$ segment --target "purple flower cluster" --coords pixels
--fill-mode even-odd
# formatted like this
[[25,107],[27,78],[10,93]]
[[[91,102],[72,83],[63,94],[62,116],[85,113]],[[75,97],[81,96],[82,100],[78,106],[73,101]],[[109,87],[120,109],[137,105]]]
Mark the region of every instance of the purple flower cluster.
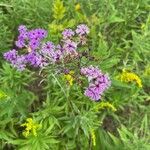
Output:
[[88,89],[87,87],[84,94],[88,97],[91,98],[91,99],[96,101],[101,99],[101,97],[105,90],[108,89],[108,88],[111,84],[111,82],[107,74],[103,74],[97,67],[89,66],[90,67],[81,68],[81,74],[86,76],[88,78],[89,84]]
[[[86,44],[87,38],[88,33],[89,35],[89,29],[86,25],[82,24],[77,26],[76,30],[74,31],[71,29],[65,29],[62,33],[62,39],[58,45],[56,45],[52,42],[50,41],[42,42],[45,37],[46,39],[47,33],[47,31],[43,29],[37,29],[29,30],[23,25],[19,26],[18,30],[19,32],[18,38],[16,42],[16,46],[17,46],[19,50],[14,49],[4,53],[4,57],[7,61],[11,63],[11,65],[21,71],[25,69],[28,65],[35,67],[42,67],[46,66],[50,64],[56,64],[54,65],[60,64],[61,60],[65,59],[67,55],[71,56],[71,58],[73,58],[79,54],[77,50],[78,47],[82,45]],[[81,74],[87,77],[88,79],[89,85],[86,89],[84,94],[88,97],[95,101],[100,100],[102,95],[106,89],[110,86],[111,82],[107,74],[103,74],[97,67],[89,66],[90,67],[85,67],[81,68]],[[22,53],[19,49],[23,49]],[[63,63],[66,61],[62,61]],[[59,63],[56,62],[58,61]]]
[[18,38],[16,42],[16,46],[20,49],[26,49],[27,51],[28,52],[23,55],[19,55],[19,51],[18,51],[14,49],[9,51],[5,53],[4,52],[4,57],[7,61],[11,63],[13,67],[14,67],[21,71],[25,69],[26,65],[29,64],[35,67],[42,66],[45,64],[44,59],[36,50],[38,50],[40,48],[41,42],[47,35],[47,34],[46,30],[42,29],[37,29],[28,31],[26,27],[27,26],[21,25],[18,29],[19,33]]
[[88,32],[90,32],[88,27],[86,26],[88,25],[80,24],[82,25],[78,25],[76,30],[76,34],[80,35],[79,36],[79,42],[81,45],[85,45],[87,41],[86,35],[90,33]]
[[33,50],[37,49],[39,47],[41,40],[45,38],[47,36],[47,32],[45,30],[41,29],[37,29],[28,31],[26,27],[27,26],[22,25],[21,26],[20,25],[18,29],[19,33],[18,40],[16,41],[16,45],[18,48],[29,47]]
[[23,53],[14,49],[4,53],[4,57],[7,61],[11,63],[13,67],[17,68],[19,70],[24,70],[27,65],[30,65],[34,67],[42,67],[60,60],[67,56],[68,55],[76,55],[78,54],[77,49],[79,44],[84,42],[75,40],[77,38],[73,38],[75,35],[79,37],[79,39],[85,39],[87,34],[89,33],[89,30],[87,26],[83,24],[80,25],[76,27],[78,28],[74,31],[71,29],[65,29],[62,33],[62,39],[60,44],[56,45],[53,42],[49,41],[42,43],[43,39],[47,37],[47,31],[43,29],[37,29],[29,30],[23,25],[19,26],[18,30],[19,34],[16,42],[16,46],[20,49],[23,49],[27,51],[23,54],[19,55],[19,53]]
[[49,60],[49,62],[54,63],[62,58],[63,54],[61,50],[61,46],[60,45],[56,46],[51,42],[49,41],[45,43],[44,43],[41,50],[40,55],[41,53],[44,58]]
[[76,54],[77,52],[76,51],[77,47],[77,43],[73,41],[72,41],[69,39],[65,41],[64,42],[63,48],[65,53],[68,54]]
[[82,24],[80,25],[78,25],[76,31],[76,33],[80,35],[80,36],[89,34],[89,32],[90,32],[88,27],[86,26],[88,25]]
[[15,60],[17,58],[18,52],[14,49],[9,51],[5,53],[4,52],[4,57],[7,61],[11,61],[10,62]]
[[12,50],[11,50],[8,52],[4,53],[4,58],[8,61],[12,63],[10,64],[14,65],[12,66],[18,68],[18,70],[24,70],[25,66],[26,66],[25,63],[26,61],[24,56],[22,55],[19,56],[17,51],[14,49]]
[[26,62],[29,62],[27,63],[34,67],[36,67],[43,66],[44,60],[41,55],[37,52],[35,51],[31,51],[33,52],[28,53],[25,58],[26,60]]
[[62,32],[63,38],[64,39],[68,39],[75,35],[74,31],[71,29],[66,29]]

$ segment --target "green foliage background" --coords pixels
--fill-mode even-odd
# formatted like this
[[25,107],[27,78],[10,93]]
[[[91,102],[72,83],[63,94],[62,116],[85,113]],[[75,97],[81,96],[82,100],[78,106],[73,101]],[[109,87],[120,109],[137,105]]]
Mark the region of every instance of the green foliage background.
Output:
[[[78,149],[85,150],[127,150],[150,150],[150,98],[149,94],[150,88],[150,29],[150,0],[67,0],[62,1],[56,0],[0,0],[0,80],[0,90],[6,93],[7,97],[0,99],[0,149],[13,150],[74,150]],[[99,66],[104,72],[108,72],[112,81],[112,85],[105,95],[104,100],[110,102],[118,109],[115,113],[110,110],[104,110],[97,113],[93,109],[97,104],[84,97],[81,88],[75,84],[70,88],[54,74],[53,75],[49,67],[46,71],[48,75],[43,78],[37,70],[27,70],[19,73],[3,60],[2,54],[6,51],[13,48],[17,33],[17,29],[20,24],[25,24],[29,28],[34,28],[39,27],[47,29],[49,33],[48,39],[57,43],[61,36],[61,31],[66,28],[75,28],[79,23],[84,23],[88,25],[90,29],[89,42],[91,52],[98,60],[92,61],[91,64]],[[116,79],[124,67],[139,75],[142,80],[143,88],[139,89],[136,85],[122,83]],[[23,129],[19,126],[29,117],[30,117],[43,126],[38,130],[37,137],[31,136],[27,138],[22,136]],[[94,129],[96,136],[96,146],[92,146],[91,129]],[[76,4],[80,4],[81,8],[78,10],[75,9]],[[39,84],[43,79],[43,83]]]

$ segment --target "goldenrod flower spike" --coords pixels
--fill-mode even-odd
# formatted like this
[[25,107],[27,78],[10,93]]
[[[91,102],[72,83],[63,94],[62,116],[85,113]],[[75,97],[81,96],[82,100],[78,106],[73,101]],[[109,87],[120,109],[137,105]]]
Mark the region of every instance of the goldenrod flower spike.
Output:
[[120,76],[121,81],[124,82],[128,82],[126,83],[131,82],[136,82],[138,86],[138,87],[142,88],[142,82],[140,78],[134,73],[130,72],[128,72],[124,69],[123,68],[122,74]]
[[31,132],[34,136],[37,136],[37,130],[40,126],[40,125],[32,121],[34,120],[31,118],[27,118],[25,123],[20,126],[25,127],[25,131],[24,129],[23,134],[25,137],[28,137]]
[[108,102],[103,102],[103,101],[97,105],[95,109],[98,113],[99,110],[108,109],[114,112],[118,110],[112,105],[112,104]]

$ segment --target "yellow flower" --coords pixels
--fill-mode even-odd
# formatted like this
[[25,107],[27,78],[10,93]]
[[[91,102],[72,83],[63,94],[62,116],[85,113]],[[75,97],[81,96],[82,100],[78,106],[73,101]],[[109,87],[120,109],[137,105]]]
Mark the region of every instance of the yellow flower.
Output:
[[20,126],[25,127],[25,131],[24,129],[23,134],[25,137],[29,136],[30,132],[31,133],[35,136],[37,136],[37,130],[40,126],[40,125],[34,122],[32,118],[27,118],[26,121],[27,122],[23,124]]
[[129,83],[127,82],[133,82],[133,81],[137,83],[137,84],[141,89],[142,85],[142,82],[140,78],[134,73],[130,72],[127,72],[124,68],[120,77],[121,81]]
[[73,84],[74,78],[73,77],[74,71],[70,71],[68,74],[64,75],[65,80],[66,79],[70,86],[74,85]]
[[118,110],[113,106],[113,105],[108,102],[103,102],[102,100],[102,102],[97,105],[96,105],[95,109],[98,113],[99,110],[108,109],[109,109],[114,112]]
[[81,7],[79,3],[75,5],[75,10],[78,11],[82,8]]
[[94,146],[96,146],[96,138],[94,129],[91,129],[91,137],[93,145]]

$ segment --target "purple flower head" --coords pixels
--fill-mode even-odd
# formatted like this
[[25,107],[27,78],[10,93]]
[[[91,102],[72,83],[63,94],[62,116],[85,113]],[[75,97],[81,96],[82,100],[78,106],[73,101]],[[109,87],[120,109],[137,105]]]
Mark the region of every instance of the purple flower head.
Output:
[[27,26],[22,25],[21,26],[20,25],[18,29],[19,33],[18,38],[16,42],[16,46],[19,48],[29,47],[33,50],[37,49],[40,45],[42,39],[44,39],[47,35],[47,31],[43,29],[36,29],[28,31],[26,27]]
[[16,68],[18,69],[16,70],[23,71],[25,69],[26,65],[26,60],[24,55],[20,55],[22,56],[17,56],[16,60],[13,60],[12,62],[12,66]]
[[20,36],[19,34],[18,39],[15,43],[18,48],[22,48],[26,46],[27,33],[20,33]]
[[66,54],[78,53],[76,51],[77,47],[77,43],[75,43],[75,42],[70,40],[70,39],[67,40],[63,42],[65,42],[63,47],[65,52],[66,52]]
[[22,48],[25,47],[25,41],[24,40],[20,40],[18,39],[15,43],[18,48]]
[[9,51],[5,53],[4,54],[4,58],[8,61],[10,62],[13,67],[18,69],[20,71],[24,70],[26,66],[26,61],[24,55],[19,56],[17,51],[14,49]]
[[87,25],[83,24],[79,25],[78,24],[76,31],[76,33],[80,35],[80,36],[85,35],[87,35],[89,32],[89,27],[88,29]]
[[93,100],[97,101],[100,100],[101,96],[98,92],[95,92],[96,87],[95,89],[93,88],[88,87],[85,91],[84,95],[88,97]]
[[36,34],[38,38],[43,39],[47,37],[47,31],[43,29],[35,29]]
[[40,41],[35,39],[32,39],[31,41],[30,39],[29,46],[32,50],[38,49],[38,48],[40,45]]
[[68,39],[75,35],[74,31],[71,29],[66,29],[62,32],[63,38],[64,39]]
[[14,49],[12,50],[11,50],[3,54],[4,58],[5,59],[10,62],[11,62],[17,58],[18,52]]
[[41,52],[43,55],[52,55],[50,54],[53,50],[54,52],[55,46],[52,42],[48,41],[49,42],[44,43],[42,47]]
[[55,46],[52,42],[48,41],[49,42],[44,43],[40,52],[44,58],[50,60],[48,61],[55,62],[56,60],[56,55]]
[[102,73],[97,67],[89,66],[90,67],[81,68],[81,74],[86,76],[87,77],[89,82],[89,86],[86,90],[84,94],[93,100],[97,100],[96,101],[100,99],[102,94],[103,94],[106,89],[108,89],[109,85],[110,87],[111,82],[108,76],[108,75]]
[[28,33],[28,37],[30,40],[35,39],[35,40],[39,39],[40,40],[44,39],[47,35],[47,31],[43,29],[33,29],[35,30],[30,30]]
[[42,57],[38,52],[33,51],[29,53],[28,53],[25,58],[26,58],[26,61],[31,65],[35,67],[36,67],[40,66],[43,62],[43,58]]
[[15,43],[18,48],[22,48],[26,46],[26,42],[25,44],[27,37],[28,39],[28,32],[26,26],[22,25],[21,24],[18,28],[19,34],[18,38],[16,42],[17,43]]
[[38,38],[37,33],[36,34],[35,30],[30,30],[28,33],[28,39],[30,40]]
[[101,71],[98,69],[98,67],[89,66],[88,68],[81,68],[81,74],[86,75],[84,76],[88,77],[89,80],[96,78],[97,78],[97,77],[102,75]]
[[20,25],[18,28],[19,33],[23,33],[27,32],[27,29],[25,25]]

